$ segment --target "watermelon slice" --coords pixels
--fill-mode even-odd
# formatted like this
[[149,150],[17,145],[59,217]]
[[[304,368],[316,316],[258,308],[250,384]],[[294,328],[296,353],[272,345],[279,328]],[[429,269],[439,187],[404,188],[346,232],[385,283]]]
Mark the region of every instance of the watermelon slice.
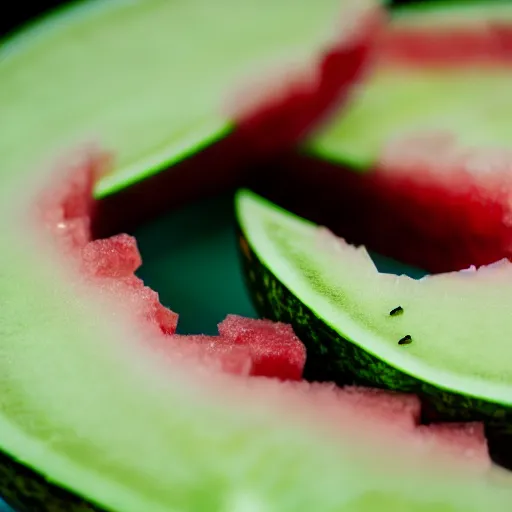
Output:
[[507,356],[512,322],[508,313],[511,290],[506,284],[512,277],[512,264],[506,260],[487,266],[425,277],[420,280],[378,272],[364,246],[355,247],[336,237],[326,229],[291,214],[247,191],[241,191],[237,197],[237,207],[245,272],[255,305],[262,316],[291,324],[306,346],[310,378],[325,379],[408,392],[417,393],[425,403],[424,412],[426,419],[483,420],[492,427],[510,429],[512,406],[512,374]]
[[[218,366],[198,344],[162,331],[159,319],[147,314],[156,301],[130,274],[139,262],[132,240],[121,235],[109,240],[87,242],[91,184],[106,160],[101,156],[77,160],[68,181],[60,176],[58,188],[40,197],[38,183],[21,176],[0,188],[2,219],[2,355],[0,360],[3,389],[0,405],[1,491],[18,510],[193,511],[215,510],[336,511],[356,512],[437,511],[440,506],[454,512],[505,510],[512,498],[509,477],[490,464],[481,427],[453,425],[434,429],[418,426],[419,402],[414,396],[367,390],[256,377],[248,378],[235,370],[226,352],[216,351]],[[259,334],[269,333],[288,350],[292,344],[290,328],[229,317],[220,327],[221,336],[237,340],[233,347],[256,347]]]
[[[512,131],[512,103],[508,99],[512,84],[512,55],[510,42],[512,31],[512,5],[508,2],[437,3],[399,10],[382,41],[372,73],[344,112],[332,118],[306,145],[302,154],[280,165],[284,169],[277,179],[262,178],[259,190],[284,207],[331,228],[352,243],[363,243],[376,252],[431,272],[441,272],[488,264],[505,257],[512,258],[510,179]],[[297,194],[286,194],[291,179]]]
[[[306,357],[304,346],[296,336],[289,325],[271,322],[264,320],[246,318],[236,315],[230,315],[219,325],[219,336],[192,335],[184,336],[176,336],[173,341],[195,344],[205,349],[206,353],[221,354],[229,354],[231,363],[231,354],[236,355],[236,361],[234,373],[275,378],[282,380],[301,380]],[[239,353],[244,359],[240,362]],[[250,361],[246,365],[245,361]],[[239,369],[243,367],[245,371]]]
[[[335,102],[343,101],[351,84],[359,78],[382,17],[374,1],[322,0],[298,10],[288,0],[244,3],[222,0],[207,8],[202,0],[163,2],[157,0],[132,2],[93,0],[70,7],[19,33],[2,45],[0,59],[2,128],[0,148],[4,174],[21,173],[61,154],[63,149],[88,141],[100,141],[117,155],[113,170],[96,184],[95,195],[106,209],[104,230],[117,232],[115,223],[127,223],[199,195],[212,193],[237,181],[239,162],[256,151],[271,151],[295,142]],[[121,207],[127,203],[134,204],[129,211]],[[127,188],[117,200],[114,193]],[[204,153],[200,159],[190,158],[200,152]],[[172,166],[173,173],[159,172]],[[206,164],[211,172],[202,172]]]

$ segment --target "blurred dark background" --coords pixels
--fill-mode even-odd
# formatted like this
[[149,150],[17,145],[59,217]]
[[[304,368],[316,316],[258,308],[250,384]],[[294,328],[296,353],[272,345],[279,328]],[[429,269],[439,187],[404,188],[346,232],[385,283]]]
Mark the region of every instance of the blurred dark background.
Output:
[[[67,3],[67,1],[47,0],[46,1],[22,2],[17,3],[12,0],[1,4],[0,10],[0,37],[14,30],[27,21],[37,17],[46,11]],[[420,3],[422,0],[393,0],[388,2],[393,5],[399,5],[415,3]],[[433,0],[423,0],[424,4]]]
[[3,3],[0,9],[0,35],[4,35],[30,20],[37,17],[46,11],[68,2],[52,0],[28,2],[19,2],[19,3],[12,1]]

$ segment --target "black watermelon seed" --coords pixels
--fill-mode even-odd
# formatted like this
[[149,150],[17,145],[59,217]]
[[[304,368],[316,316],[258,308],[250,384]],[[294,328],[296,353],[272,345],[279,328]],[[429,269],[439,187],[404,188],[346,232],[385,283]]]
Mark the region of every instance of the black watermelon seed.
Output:
[[412,343],[412,339],[411,335],[407,335],[400,339],[398,343],[400,345],[407,345],[411,343]]
[[404,312],[403,308],[400,306],[399,306],[390,311],[389,315],[392,316],[396,316]]

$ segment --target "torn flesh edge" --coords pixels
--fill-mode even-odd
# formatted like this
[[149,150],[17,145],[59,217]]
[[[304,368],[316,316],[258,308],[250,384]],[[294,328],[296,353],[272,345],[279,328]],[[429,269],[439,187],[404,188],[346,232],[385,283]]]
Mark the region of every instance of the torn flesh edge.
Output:
[[[91,281],[105,293],[112,294],[147,326],[152,328],[154,336],[163,338],[162,343],[167,346],[167,352],[173,346],[208,365],[209,363],[221,371],[237,375],[276,378],[282,380],[300,380],[305,362],[305,348],[289,326],[264,320],[242,319],[231,314],[219,326],[219,336],[180,336],[176,334],[178,315],[160,303],[158,293],[145,285],[135,274],[142,262],[135,238],[126,234],[119,234],[103,239],[91,239],[90,224],[95,205],[92,194],[94,184],[106,171],[111,161],[110,157],[97,150],[87,149],[70,156],[69,165],[64,159],[54,176],[57,187],[42,194],[37,202],[39,219],[49,231],[61,250],[74,262],[80,275]],[[266,337],[262,338],[261,333],[266,331]]]
[[[352,244],[348,242],[342,237],[338,236],[325,226],[318,226],[316,229],[316,241],[317,247],[321,250],[327,250],[334,254],[352,255],[360,261],[363,260],[368,264],[368,269],[374,270],[375,275],[394,275],[398,278],[412,279],[405,275],[389,274],[378,270],[372,258],[364,244]],[[415,280],[419,282],[438,278],[447,275],[459,275],[467,277],[475,277],[494,272],[500,272],[507,269],[512,270],[511,261],[505,257],[501,259],[489,264],[477,266],[473,265],[459,270],[425,275],[420,278]]]
[[[241,333],[237,323],[241,317],[230,315],[219,327],[220,337],[211,337],[212,341],[224,338],[226,350],[231,357],[209,358],[208,343],[184,343],[187,337],[175,335],[177,315],[160,304],[157,293],[146,286],[133,274],[141,263],[135,240],[127,235],[121,234],[108,239],[92,240],[88,229],[90,218],[94,213],[94,202],[92,198],[92,187],[111,160],[106,154],[87,150],[73,165],[56,174],[60,186],[40,196],[37,206],[38,219],[49,232],[61,251],[77,264],[76,270],[116,295],[121,292],[123,301],[133,301],[143,315],[143,321],[161,330],[160,336],[169,341],[168,349],[190,347],[187,355],[223,374],[231,374],[233,378],[254,376],[249,381],[259,381],[261,386],[276,380],[272,375],[253,373],[254,359],[246,352],[236,353],[245,346],[237,345],[236,337]],[[381,429],[398,435],[397,440],[405,433],[409,435],[411,454],[427,459],[431,456],[446,462],[447,466],[485,474],[493,467],[488,451],[482,423],[455,423],[439,424],[434,427],[420,425],[420,400],[417,396],[383,390],[350,386],[339,388],[333,384],[306,383],[296,371],[298,365],[301,372],[306,358],[295,352],[299,362],[295,361],[295,374],[281,382],[283,397],[276,397],[275,401],[283,400],[287,407],[291,407],[307,424],[323,410],[334,423],[328,422],[327,428],[350,435],[352,426],[344,424],[343,417],[354,407],[350,413],[357,416],[359,426],[367,425],[370,430],[376,419],[384,420]],[[265,320],[250,320],[270,331],[292,336],[303,349],[302,343],[296,338],[290,326]],[[300,413],[301,395],[305,392],[315,397],[314,411]],[[325,227],[318,230],[324,243],[329,236]],[[107,264],[103,264],[97,252],[106,251]],[[125,255],[115,254],[120,247],[127,251]],[[340,401],[333,410],[333,398]],[[230,324],[236,327],[229,332]],[[295,410],[293,400],[298,400]],[[355,250],[365,252],[364,247]]]

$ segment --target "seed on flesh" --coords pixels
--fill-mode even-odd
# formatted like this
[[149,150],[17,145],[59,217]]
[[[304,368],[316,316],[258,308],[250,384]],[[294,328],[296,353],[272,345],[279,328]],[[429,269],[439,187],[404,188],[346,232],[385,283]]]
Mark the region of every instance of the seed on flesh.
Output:
[[412,343],[412,339],[411,335],[407,335],[405,336],[399,340],[398,344],[401,345],[407,345]]

